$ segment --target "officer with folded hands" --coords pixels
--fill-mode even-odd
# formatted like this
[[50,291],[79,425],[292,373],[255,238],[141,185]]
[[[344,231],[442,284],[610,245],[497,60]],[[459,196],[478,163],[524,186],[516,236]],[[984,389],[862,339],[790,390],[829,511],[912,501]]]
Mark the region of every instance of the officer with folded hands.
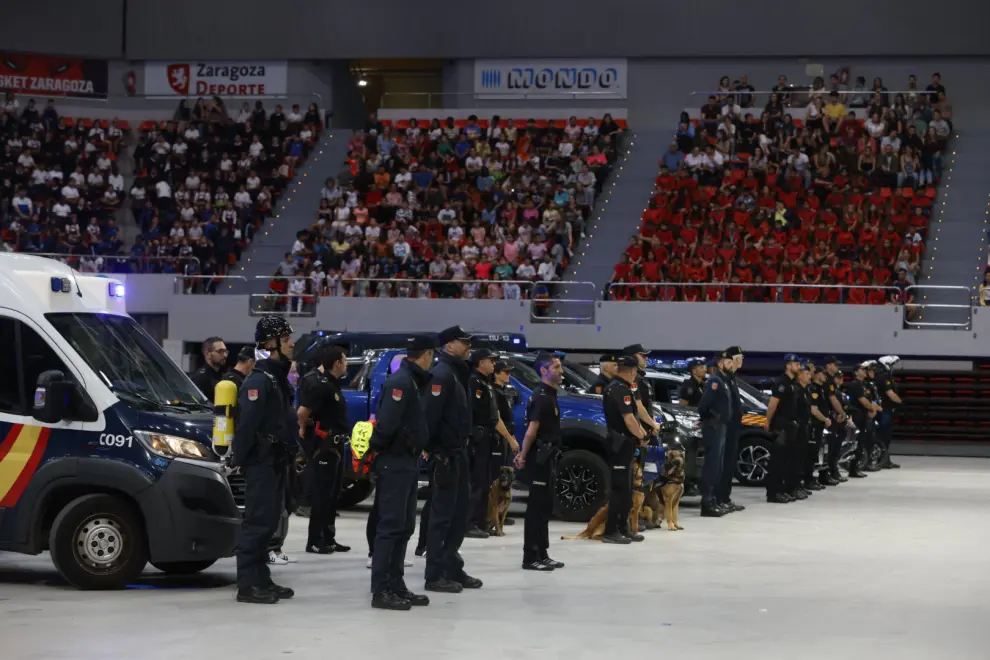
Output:
[[701,418],[703,440],[705,448],[705,459],[702,472],[701,487],[702,500],[701,517],[722,517],[730,511],[720,506],[716,498],[716,490],[720,482],[725,444],[727,427],[732,418],[733,405],[731,392],[727,381],[735,367],[734,355],[730,349],[719,353],[715,359],[715,370],[705,382],[701,400],[698,405],[698,411]]

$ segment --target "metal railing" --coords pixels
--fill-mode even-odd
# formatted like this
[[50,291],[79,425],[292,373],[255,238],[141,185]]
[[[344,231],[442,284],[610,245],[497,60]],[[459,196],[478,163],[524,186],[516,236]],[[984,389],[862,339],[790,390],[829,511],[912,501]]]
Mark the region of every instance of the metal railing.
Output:
[[[702,283],[680,282],[614,282],[609,284],[605,292],[608,300],[616,300],[612,295],[613,289],[646,287],[653,288],[663,287],[673,289],[675,293],[686,288],[699,290],[698,302],[739,303],[751,302],[744,300],[735,301],[725,300],[724,292],[730,289],[762,289],[772,293],[772,299],[765,302],[801,303],[803,302],[825,304],[820,300],[804,301],[800,299],[800,290],[839,290],[839,299],[835,304],[848,303],[850,293],[854,290],[862,290],[867,298],[861,304],[871,304],[868,299],[868,291],[883,291],[885,303],[900,304],[899,300],[894,302],[890,299],[892,294],[901,292],[899,288],[892,286],[866,285],[854,285],[759,283],[744,283],[706,282]],[[722,297],[716,301],[707,299],[708,290],[713,288],[722,291]],[[783,289],[792,289],[799,290],[797,295],[788,301],[783,295]],[[679,301],[679,297],[671,301]]]
[[[477,98],[474,92],[385,92],[381,98],[381,109],[433,109],[473,107]],[[616,92],[596,91],[566,93],[528,92],[513,93],[505,99],[507,104],[526,100],[557,101],[571,102],[578,100],[613,100],[625,106],[624,99],[617,98]],[[467,105],[463,104],[461,100],[468,100]]]
[[179,275],[174,278],[172,291],[176,294],[183,294],[187,295],[200,294],[210,295],[215,294],[224,289],[231,291],[236,282],[248,283],[248,277],[236,275],[195,275],[185,276]]
[[[778,91],[770,90],[713,90],[699,90],[690,92],[693,107],[695,99],[700,97],[719,96],[732,96],[736,99],[747,96],[752,97],[752,103],[742,108],[752,108],[762,111],[763,106],[768,102],[770,96],[776,94],[785,108],[805,109],[810,103],[813,97],[822,96],[826,101],[834,91],[827,88],[813,89],[811,85],[790,85],[786,88]],[[886,95],[891,106],[897,95],[903,95],[906,102],[909,95],[926,96],[932,94],[923,89],[907,90],[888,90],[876,92],[871,88],[862,90],[834,90],[844,104],[848,98],[864,100],[851,108],[867,108],[875,93]],[[938,108],[933,103],[933,108]]]
[[[910,285],[904,290],[908,296],[914,295],[914,300],[905,304],[905,313],[904,322],[906,328],[944,328],[967,329],[971,328],[974,302],[971,287],[955,285],[929,285]],[[926,302],[929,291],[939,295],[939,299],[947,299],[946,294],[959,302],[954,303]]]
[[193,263],[199,266],[200,260],[196,257],[171,257],[116,255],[105,255],[23,252],[23,254],[48,258],[56,260],[84,273],[133,274],[169,274],[169,271],[163,270],[161,266],[175,265],[178,269],[170,272],[178,274],[183,271],[186,264]]

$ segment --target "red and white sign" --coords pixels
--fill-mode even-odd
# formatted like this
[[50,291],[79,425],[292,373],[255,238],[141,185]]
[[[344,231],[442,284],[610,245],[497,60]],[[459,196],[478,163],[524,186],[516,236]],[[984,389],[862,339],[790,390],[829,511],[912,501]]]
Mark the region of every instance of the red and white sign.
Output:
[[182,62],[150,61],[144,64],[144,95],[150,97],[204,97],[219,96],[225,98],[277,97],[287,95],[287,61],[256,62],[224,61]]

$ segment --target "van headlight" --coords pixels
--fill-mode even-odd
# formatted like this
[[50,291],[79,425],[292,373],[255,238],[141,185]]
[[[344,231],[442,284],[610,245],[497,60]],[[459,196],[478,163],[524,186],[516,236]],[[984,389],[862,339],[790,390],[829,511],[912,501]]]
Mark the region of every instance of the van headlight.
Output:
[[188,458],[192,459],[216,461],[217,457],[211,448],[198,441],[178,436],[148,431],[134,431],[132,435],[143,444],[146,449],[159,456],[170,459],[177,458]]

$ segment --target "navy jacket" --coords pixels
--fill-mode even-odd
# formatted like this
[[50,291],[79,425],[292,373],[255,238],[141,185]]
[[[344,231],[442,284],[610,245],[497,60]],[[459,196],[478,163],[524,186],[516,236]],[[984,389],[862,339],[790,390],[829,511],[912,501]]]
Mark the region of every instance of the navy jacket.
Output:
[[431,372],[433,376],[426,398],[426,414],[430,437],[429,451],[450,454],[466,448],[472,431],[472,413],[467,394],[470,376],[470,367],[465,360],[441,352]]
[[698,406],[698,412],[703,422],[713,421],[719,424],[727,424],[731,419],[732,409],[730,389],[726,381],[726,375],[717,368],[710,377],[705,381],[703,394]]
[[407,451],[418,453],[427,448],[429,441],[429,436],[424,407],[427,386],[432,378],[431,374],[408,360],[403,360],[398,370],[387,378],[383,385],[382,393],[378,403],[375,428],[370,444],[373,449],[385,453]]
[[288,381],[290,363],[279,360],[266,359],[257,362],[254,369],[241,386],[238,393],[237,420],[231,450],[231,463],[235,466],[273,461],[272,445],[276,442],[291,446],[298,445],[290,418],[294,416],[291,408],[292,394]]

